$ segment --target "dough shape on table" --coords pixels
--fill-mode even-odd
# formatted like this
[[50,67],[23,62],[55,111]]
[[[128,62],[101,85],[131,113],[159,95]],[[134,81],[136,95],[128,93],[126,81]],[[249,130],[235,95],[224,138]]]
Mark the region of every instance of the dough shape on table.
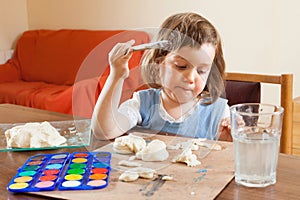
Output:
[[134,162],[132,161],[123,160],[119,161],[118,165],[130,167],[139,167],[143,165],[140,163]]
[[156,171],[154,169],[141,167],[137,167],[135,168],[134,168],[127,170],[124,172],[119,176],[119,180],[127,182],[134,181],[138,179],[139,177],[149,179],[153,178]]
[[193,139],[193,143],[196,145],[197,145],[208,148],[208,149],[215,150],[219,151],[222,150],[222,146],[218,144],[216,143],[218,142],[213,143],[213,144],[211,143],[205,142],[206,141],[199,138],[197,139]]
[[174,177],[173,176],[165,175],[160,179],[167,181],[175,180],[174,179]]
[[166,160],[169,156],[169,154],[167,150],[166,149],[166,145],[163,141],[156,139],[154,140],[153,140],[144,148],[140,151],[136,153],[136,158],[145,161],[162,161]]
[[193,167],[201,164],[201,163],[198,159],[197,161],[197,156],[194,154],[193,154],[191,149],[189,148],[185,149],[184,149],[180,155],[175,156],[172,160],[172,162],[182,162],[187,164],[187,166]]
[[128,154],[135,153],[143,149],[146,145],[146,141],[141,137],[132,134],[128,134],[130,135],[123,136],[116,138],[113,144],[113,149],[116,153],[123,154]]
[[172,150],[184,149],[189,148],[193,151],[199,150],[199,146],[209,148],[207,149],[216,150],[222,150],[222,149],[221,145],[217,144],[217,142],[213,143],[209,142],[207,142],[205,138],[194,138],[196,139],[191,139],[184,142],[178,143],[175,145],[170,145],[170,143],[167,147],[167,149]]
[[127,182],[131,182],[137,180],[139,178],[139,174],[136,172],[130,172],[126,171],[124,172],[119,176],[119,180],[122,181]]
[[5,133],[7,144],[8,147],[17,148],[31,148],[48,147],[61,145],[67,141],[50,123],[45,121],[46,122],[39,123],[37,122],[27,123],[23,125],[16,126],[12,128],[5,131]]
[[193,151],[199,150],[199,146],[193,141],[195,140],[188,140],[188,141],[180,143],[180,147],[181,149],[185,149],[189,148]]

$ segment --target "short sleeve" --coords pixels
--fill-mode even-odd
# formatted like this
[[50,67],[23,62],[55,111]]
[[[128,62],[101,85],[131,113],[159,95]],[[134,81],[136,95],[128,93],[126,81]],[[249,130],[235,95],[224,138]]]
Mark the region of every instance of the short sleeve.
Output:
[[135,91],[132,98],[127,100],[121,104],[119,108],[119,112],[128,117],[128,118],[130,125],[131,128],[135,127],[138,123],[141,123],[142,119],[139,111],[140,109],[140,100],[139,93]]
[[223,114],[222,119],[230,117],[230,111],[228,103],[227,105],[226,103]]

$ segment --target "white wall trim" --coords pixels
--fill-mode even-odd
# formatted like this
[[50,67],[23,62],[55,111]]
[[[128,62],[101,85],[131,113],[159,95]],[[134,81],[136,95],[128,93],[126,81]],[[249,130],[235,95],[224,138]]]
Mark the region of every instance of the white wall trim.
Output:
[[8,60],[12,57],[14,50],[1,50],[0,53],[0,64],[3,64],[7,62],[7,60]]

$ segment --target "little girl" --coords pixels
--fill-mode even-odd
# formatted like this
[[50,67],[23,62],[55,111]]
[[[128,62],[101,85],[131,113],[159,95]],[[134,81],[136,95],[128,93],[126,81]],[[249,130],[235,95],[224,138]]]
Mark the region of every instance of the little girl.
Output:
[[111,139],[119,136],[136,126],[158,131],[173,133],[189,137],[198,137],[212,139],[223,139],[230,135],[228,127],[229,121],[229,107],[226,100],[220,97],[224,90],[223,78],[225,67],[220,36],[214,27],[209,21],[197,14],[193,13],[180,13],[169,17],[163,23],[157,37],[157,41],[166,40],[170,42],[170,47],[166,48],[148,50],[144,55],[142,59],[142,74],[144,81],[149,85],[150,89],[138,91],[134,93],[132,99],[127,100],[119,106],[124,80],[128,77],[129,73],[128,62],[132,54],[131,48],[134,43],[133,40],[126,43],[117,43],[109,54],[110,73],[96,104],[92,118],[92,129],[95,136],[100,139]]

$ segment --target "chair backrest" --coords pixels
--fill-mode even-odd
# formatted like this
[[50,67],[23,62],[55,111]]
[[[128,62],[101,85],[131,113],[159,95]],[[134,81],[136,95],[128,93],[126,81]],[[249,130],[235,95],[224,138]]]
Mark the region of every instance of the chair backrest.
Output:
[[[221,97],[227,98],[228,100],[228,105],[231,106],[236,104],[249,102],[254,103],[260,103],[261,99],[261,84],[258,82],[247,82],[241,81],[227,80],[225,84],[225,94]],[[243,92],[241,94],[241,91],[245,91]]]
[[[284,110],[284,114],[282,132],[280,146],[280,152],[288,154],[292,154],[292,126],[293,106],[292,108],[293,103],[292,98],[293,100],[293,74],[268,75],[262,74],[255,74],[241,73],[227,72],[225,78],[228,83],[234,81],[253,83],[258,83],[258,84],[262,83],[279,84],[280,86],[280,103]],[[239,95],[231,95],[226,92],[226,98],[228,98],[230,102],[234,102],[234,104],[239,103],[244,103],[241,101],[237,101],[233,99],[237,99]],[[227,85],[227,91],[234,90],[234,87],[230,88],[230,85]],[[243,102],[256,102],[255,99],[256,97],[254,97],[254,101],[249,97],[248,101]],[[258,85],[259,89],[256,90],[260,93],[260,87]],[[239,83],[235,83],[235,85],[237,84]],[[260,95],[259,93],[259,99]]]

